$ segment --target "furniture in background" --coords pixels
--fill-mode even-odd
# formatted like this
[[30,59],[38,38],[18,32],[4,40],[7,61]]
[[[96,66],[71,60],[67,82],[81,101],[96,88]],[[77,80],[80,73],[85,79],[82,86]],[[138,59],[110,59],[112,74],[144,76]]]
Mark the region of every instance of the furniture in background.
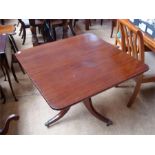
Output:
[[54,40],[56,40],[56,28],[59,27],[63,27],[63,34],[62,38],[66,38],[68,36],[67,33],[67,28],[70,28],[71,31],[73,36],[77,35],[76,34],[73,27],[73,19],[51,19],[50,22],[52,29],[53,27],[54,36]]
[[0,25],[0,35],[7,34],[8,34],[9,40],[11,44],[12,49],[14,52],[14,53],[18,51],[18,48],[13,37],[14,34],[15,36],[15,30],[16,30],[14,25]]
[[29,49],[23,50],[15,55],[26,71],[32,81],[38,89],[49,105],[52,109],[61,111],[56,116],[45,123],[46,126],[48,127],[61,118],[67,113],[72,106],[82,101],[83,101],[85,106],[89,111],[93,115],[97,118],[104,122],[108,125],[112,125],[112,121],[104,116],[98,113],[93,106],[92,103],[91,97],[103,91],[113,87],[127,80],[137,76],[148,70],[148,66],[141,62],[131,57],[114,46],[106,42],[99,38],[95,35],[90,33],[87,33],[77,36],[51,43],[42,45]]
[[89,26],[91,25],[90,19],[85,19],[85,30],[89,30]]
[[[46,19],[45,21],[44,19],[44,23],[43,30],[44,28],[43,38],[45,38],[45,42],[49,42],[57,40],[56,39],[56,33],[55,28],[61,26],[63,27],[63,31],[62,38],[67,38],[68,36],[68,27],[70,28],[73,35],[76,35],[73,28],[72,24],[73,24],[72,20],[64,19],[58,20],[54,19],[56,20],[50,19]],[[32,40],[33,46],[36,46],[43,43],[39,42],[36,34],[35,20],[33,19],[29,19],[30,25],[32,36]]]
[[25,73],[22,67],[14,55],[17,51],[19,51],[14,39],[13,36],[15,33],[15,27],[12,25],[6,25],[2,26],[1,24],[0,29],[0,57],[1,61],[0,62],[1,68],[5,77],[5,81],[7,76],[9,84],[10,87],[15,100],[16,102],[17,100],[17,99],[14,92],[11,81],[9,72],[12,71],[15,81],[18,82],[18,80],[15,73],[14,67],[14,63],[18,63],[19,66],[24,74],[26,74]]
[[[113,34],[113,31],[117,24],[117,19],[112,19],[111,22],[112,20],[111,27],[111,33],[110,37],[112,38]],[[85,29],[88,30],[89,30],[89,26],[91,26],[91,20],[89,19],[85,19]],[[101,26],[103,23],[103,19],[101,19]],[[75,20],[74,27],[75,25],[75,24],[77,20]]]
[[4,25],[5,23],[4,19],[0,19],[1,24]]
[[[18,82],[17,78],[14,71],[13,63],[17,61],[16,57],[13,58],[13,54],[11,53],[9,54],[8,52],[12,52],[11,51],[11,49],[8,50],[7,49],[8,48],[7,44],[10,42],[12,48],[14,52],[16,51],[17,53],[18,49],[16,45],[16,44],[12,35],[14,34],[15,28],[14,26],[10,25],[6,25],[4,26],[0,25],[0,65],[2,70],[4,74],[4,76],[7,76],[9,84],[10,87],[13,95],[15,99],[16,102],[17,100],[17,99],[13,90],[13,89],[9,73],[9,65],[11,69],[14,77],[17,82]],[[2,128],[0,128],[0,135],[2,135],[7,134],[9,129],[10,123],[10,122],[14,120],[18,120],[19,118],[19,116],[15,114],[10,114],[12,115],[9,115],[4,124]],[[3,105],[6,101],[6,97],[4,92],[0,84],[0,92],[1,98]],[[8,62],[8,59],[12,61]],[[6,49],[7,51],[7,53],[6,54]],[[6,77],[5,78],[6,80]]]
[[[85,30],[89,30],[89,26],[91,26],[91,19],[85,19]],[[103,23],[103,19],[101,19],[101,26]],[[74,26],[75,26],[77,19],[75,19]],[[95,18],[95,20],[96,20],[96,19]]]
[[10,70],[10,67],[13,74],[15,81],[18,82],[18,80],[14,71],[14,69],[12,61],[12,57],[11,48],[10,50],[9,45],[7,45],[9,42],[8,35],[0,35],[0,65],[2,69],[4,76],[6,76],[8,80],[11,91],[15,100],[15,101],[19,101],[18,100],[14,92],[14,91],[11,80],[9,72]]
[[[28,19],[18,19],[18,20],[21,25],[20,31],[19,35],[21,35],[21,33],[23,33],[22,36],[23,41],[22,44],[24,45],[25,44],[26,36],[26,29],[29,28],[30,28],[30,23]],[[39,28],[39,31],[41,29],[43,24],[43,20],[34,20],[34,25],[32,26],[37,27]]]
[[[154,68],[155,64],[154,62],[154,66],[150,65],[149,62],[150,61],[145,61],[146,56],[149,57],[147,56],[151,53],[149,52],[145,52],[144,54],[144,41],[142,32],[139,30],[134,26],[130,23],[128,23],[124,20],[120,20],[119,18],[118,23],[118,24],[120,31],[119,30],[121,37],[120,41],[122,51],[124,52],[138,60],[142,62],[144,62],[149,65],[150,70],[154,70],[154,73],[151,75],[152,74],[147,75],[147,71],[145,74],[141,74],[140,76],[136,78],[136,85],[134,91],[134,92],[127,105],[129,107],[133,104],[136,97],[140,90],[141,84],[144,83],[151,82],[155,82],[155,70]],[[131,62],[131,66],[133,65]],[[155,59],[155,54],[154,57]]]
[[[140,29],[139,26],[140,25],[136,25],[129,20],[127,19],[123,19],[126,24],[128,25],[132,25],[132,26],[136,28],[134,29],[137,29],[143,32],[142,35],[143,33],[144,47],[146,49],[150,49],[154,54],[155,52],[155,38],[153,36],[149,35],[145,32]],[[120,40],[120,36],[121,35],[117,36],[119,35],[116,35],[117,40]],[[117,29],[117,32],[119,32],[119,26]],[[155,34],[155,29],[154,32]]]
[[0,34],[13,34],[15,31],[15,27],[12,25],[0,25]]

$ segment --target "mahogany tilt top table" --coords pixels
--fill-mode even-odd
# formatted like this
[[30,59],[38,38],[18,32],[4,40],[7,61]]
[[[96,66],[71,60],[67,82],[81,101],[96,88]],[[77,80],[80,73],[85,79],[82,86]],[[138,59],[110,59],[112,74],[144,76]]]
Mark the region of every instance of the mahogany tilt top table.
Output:
[[19,52],[15,55],[29,76],[32,81],[38,89],[51,108],[56,110],[60,110],[60,113],[53,118],[46,122],[45,126],[49,126],[65,115],[71,106],[83,100],[86,107],[94,116],[110,125],[112,121],[98,113],[94,108],[91,101],[91,97],[122,82],[139,75],[144,72],[148,70],[148,66],[124,53],[118,49],[114,46],[106,42],[99,38],[95,35],[90,33],[86,33],[81,35],[42,45],[32,48],[23,50]]

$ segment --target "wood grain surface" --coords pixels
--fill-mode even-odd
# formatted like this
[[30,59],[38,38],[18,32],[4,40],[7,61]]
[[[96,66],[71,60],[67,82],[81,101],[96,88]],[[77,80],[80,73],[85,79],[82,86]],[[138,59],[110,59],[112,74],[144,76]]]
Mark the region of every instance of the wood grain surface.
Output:
[[65,108],[97,94],[118,84],[129,79],[138,75],[148,70],[148,66],[124,53],[118,49],[114,46],[106,42],[96,36],[96,35],[89,33],[84,34],[54,42],[28,49],[20,51],[16,56],[19,61],[22,65],[33,82],[47,102],[51,108],[58,110]]

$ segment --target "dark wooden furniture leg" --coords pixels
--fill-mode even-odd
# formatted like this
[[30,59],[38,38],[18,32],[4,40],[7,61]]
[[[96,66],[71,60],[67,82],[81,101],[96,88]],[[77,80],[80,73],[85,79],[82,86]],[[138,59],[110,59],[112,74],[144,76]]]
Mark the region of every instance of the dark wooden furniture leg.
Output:
[[4,81],[6,81],[6,76],[5,71],[2,65],[3,64],[0,64],[4,77]]
[[2,25],[6,24],[5,23],[4,19],[0,19]]
[[92,104],[92,102],[91,98],[88,98],[83,101],[85,106],[92,115],[99,119],[107,124],[107,126],[114,124],[113,123],[111,120],[100,114],[95,110]]
[[101,19],[101,25],[103,25],[103,19]]
[[30,27],[30,28],[32,35],[32,40],[33,46],[35,46],[39,45],[39,44],[36,31],[35,23],[35,19],[29,19]]
[[73,28],[73,20],[71,18],[69,21],[69,27],[74,37],[76,34]]
[[6,101],[6,98],[1,86],[0,84],[0,89],[1,99],[3,99],[3,103],[2,101],[3,105]]
[[45,126],[49,127],[50,126],[61,118],[67,113],[70,108],[71,107],[67,108],[66,108],[62,110],[55,116],[49,120],[45,123]]
[[67,38],[68,36],[68,26],[67,19],[63,19],[63,38]]
[[3,60],[3,65],[7,76],[10,87],[15,100],[15,101],[19,101],[18,100],[15,95],[12,85],[10,77],[8,70],[7,62],[5,61],[7,61],[5,57]]
[[56,31],[55,28],[52,28],[53,30],[54,41],[56,41],[57,37],[56,35]]
[[117,20],[116,19],[112,19],[111,32],[110,38],[111,37],[112,39],[114,27],[117,25]]
[[[12,35],[9,35],[9,40],[14,53],[18,52],[19,50]],[[22,70],[23,74],[25,74],[25,72],[23,68],[14,55],[12,55],[12,62],[11,63],[13,64],[11,64],[13,68],[12,68],[11,69],[13,73],[14,77],[16,77],[15,73],[13,65],[14,62],[18,63],[21,70]],[[19,80],[16,80],[17,78],[15,79],[16,81],[16,82]]]
[[76,23],[78,20],[79,19],[74,19],[73,21],[73,25],[75,28]]
[[9,35],[9,40],[11,44],[12,48],[14,52],[15,53],[19,51],[19,50],[12,35]]
[[89,19],[85,19],[85,29],[88,30],[89,30],[90,20]]
[[20,36],[23,30],[21,25],[20,31],[19,29],[20,33],[19,31],[19,36]]
[[9,129],[10,122],[13,120],[19,120],[19,116],[15,114],[11,114],[13,115],[10,115],[7,119],[5,123],[4,128],[0,129],[0,134],[3,135],[7,134],[7,133]]
[[11,63],[11,70],[13,75],[16,82],[19,83],[19,82],[15,73],[15,69],[14,68],[13,63]]
[[23,31],[23,40],[22,45],[26,44],[25,43],[26,37],[26,28],[24,28]]

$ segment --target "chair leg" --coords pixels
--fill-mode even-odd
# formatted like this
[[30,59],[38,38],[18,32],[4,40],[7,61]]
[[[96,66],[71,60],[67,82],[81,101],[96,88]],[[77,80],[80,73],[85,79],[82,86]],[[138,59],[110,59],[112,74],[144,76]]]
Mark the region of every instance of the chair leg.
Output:
[[89,30],[90,20],[89,19],[85,19],[85,30]]
[[9,40],[11,44],[12,48],[14,52],[15,53],[19,51],[19,50],[15,41],[12,35],[9,35]]
[[18,20],[17,27],[18,27],[20,22]]
[[22,26],[21,25],[19,32],[20,30],[19,35],[20,36],[23,30]]
[[111,31],[111,36],[110,34],[111,39],[113,35],[113,28],[114,30],[113,22],[112,20]]
[[23,32],[23,44],[22,42],[23,46],[25,44],[26,36],[26,29],[24,27]]
[[101,19],[101,25],[103,25],[103,19]]
[[40,32],[40,27],[38,25],[38,32],[40,35],[41,30]]
[[19,83],[19,82],[15,73],[14,67],[12,62],[11,64],[11,70],[13,74],[14,78],[17,83]]
[[44,27],[41,28],[41,33],[43,37],[44,43],[46,42],[46,37],[44,29]]
[[76,23],[78,20],[79,19],[74,19],[73,23],[74,21],[73,25],[75,28]]
[[70,19],[69,23],[69,27],[73,35],[75,36],[76,34],[73,28],[73,23],[72,25],[73,20]]
[[23,68],[13,53],[12,55],[12,66],[14,62],[15,63],[19,63],[18,64],[20,68],[24,75],[25,73],[25,72]]
[[9,37],[9,41],[11,46],[11,50],[12,49],[14,53],[16,53],[16,49],[14,45],[10,36]]
[[139,93],[140,89],[142,83],[143,75],[142,75],[137,78],[137,79],[135,88],[133,93],[131,97],[130,98],[129,103],[128,101],[127,107],[131,107],[133,104],[136,98],[138,93]]
[[3,105],[6,101],[6,98],[2,88],[0,84],[0,87],[1,99],[3,99],[3,103],[2,101]]
[[[15,95],[12,85],[9,73],[8,71],[6,62],[4,62],[4,66],[5,70],[8,80],[12,93],[15,100],[15,101],[19,101],[18,100]],[[5,60],[4,59],[4,61],[5,61]]]
[[5,71],[2,65],[1,66],[1,67],[3,74],[5,78],[4,77],[4,81],[6,81],[6,76]]
[[22,35],[21,39],[25,38],[24,37],[24,31],[22,31]]
[[112,19],[111,30],[111,34],[110,36],[112,39],[114,27],[116,26],[117,20],[116,19]]
[[56,35],[56,31],[54,27],[53,29],[53,34],[55,42],[57,38]]
[[89,21],[89,26],[93,25],[92,24],[90,18]]

